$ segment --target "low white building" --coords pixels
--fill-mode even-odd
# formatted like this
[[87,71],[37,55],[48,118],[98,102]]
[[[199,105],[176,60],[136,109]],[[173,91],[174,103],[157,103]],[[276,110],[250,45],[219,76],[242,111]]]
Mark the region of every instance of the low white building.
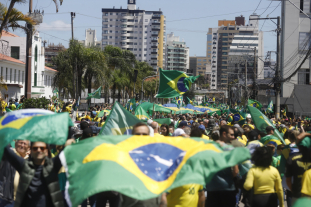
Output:
[[[1,93],[6,95],[10,98],[19,98],[25,94],[25,64],[26,58],[25,54],[26,48],[26,38],[17,36],[11,33],[3,32],[1,39],[4,43],[0,45],[0,75],[5,83],[7,84],[8,90],[1,91]],[[45,62],[44,49],[41,45],[42,40],[39,36],[39,33],[35,33],[33,37],[32,54],[31,83],[31,97],[44,97],[48,98],[53,95],[53,80],[55,75],[57,71],[51,68],[45,66]]]

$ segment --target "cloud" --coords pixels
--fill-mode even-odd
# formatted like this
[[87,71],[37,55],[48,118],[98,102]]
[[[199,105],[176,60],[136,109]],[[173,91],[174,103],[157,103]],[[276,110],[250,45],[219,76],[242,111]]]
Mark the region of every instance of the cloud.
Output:
[[37,30],[46,31],[70,31],[71,29],[71,24],[68,24],[64,22],[61,20],[57,20],[49,23],[41,23],[41,24],[37,26]]

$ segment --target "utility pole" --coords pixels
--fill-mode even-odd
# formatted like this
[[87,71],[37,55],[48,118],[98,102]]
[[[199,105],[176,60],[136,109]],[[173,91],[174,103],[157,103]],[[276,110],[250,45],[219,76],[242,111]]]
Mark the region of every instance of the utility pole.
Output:
[[[77,74],[76,75],[77,71],[77,59],[75,59],[74,67],[73,70],[74,70],[73,73],[73,98],[78,99],[78,96],[79,92],[78,94]],[[75,16],[75,12],[71,12],[71,33],[72,39],[71,43],[73,44],[74,38],[74,33],[73,24]],[[89,100],[89,105],[91,102],[91,100]]]
[[[31,73],[32,47],[32,31],[33,29],[31,24],[27,24],[27,28],[26,47],[26,55],[25,74],[25,89],[24,94],[26,98],[31,98]],[[29,0],[29,15],[31,15],[32,11],[33,0]]]
[[277,21],[277,45],[276,68],[274,80],[274,86],[276,94],[276,114],[275,114],[277,119],[280,118],[280,101],[281,83],[281,76],[280,78],[281,72],[281,49],[280,38],[281,32],[280,21],[280,17],[278,16],[279,17],[267,18],[259,18],[249,19],[252,20],[269,20],[276,19]]
[[254,62],[253,73],[254,71],[253,78],[253,99],[256,100],[256,94],[257,96],[256,89],[256,73],[257,75],[256,68],[256,46],[254,49]]
[[248,99],[248,95],[247,92],[248,94],[247,81],[247,58],[245,61],[245,101],[244,105],[245,103],[245,108],[247,108]]

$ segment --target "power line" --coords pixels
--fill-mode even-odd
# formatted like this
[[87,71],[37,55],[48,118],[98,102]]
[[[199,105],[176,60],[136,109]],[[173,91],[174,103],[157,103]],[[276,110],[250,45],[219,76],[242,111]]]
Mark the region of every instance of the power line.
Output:
[[258,8],[260,5],[262,1],[263,0],[260,0],[260,1],[257,6],[253,13],[255,13]]

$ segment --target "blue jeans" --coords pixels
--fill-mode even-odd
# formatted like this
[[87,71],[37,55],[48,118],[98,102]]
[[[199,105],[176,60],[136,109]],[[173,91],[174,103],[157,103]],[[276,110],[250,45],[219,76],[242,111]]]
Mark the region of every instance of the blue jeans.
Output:
[[14,205],[14,201],[12,202],[10,202],[0,198],[0,207],[13,207]]

